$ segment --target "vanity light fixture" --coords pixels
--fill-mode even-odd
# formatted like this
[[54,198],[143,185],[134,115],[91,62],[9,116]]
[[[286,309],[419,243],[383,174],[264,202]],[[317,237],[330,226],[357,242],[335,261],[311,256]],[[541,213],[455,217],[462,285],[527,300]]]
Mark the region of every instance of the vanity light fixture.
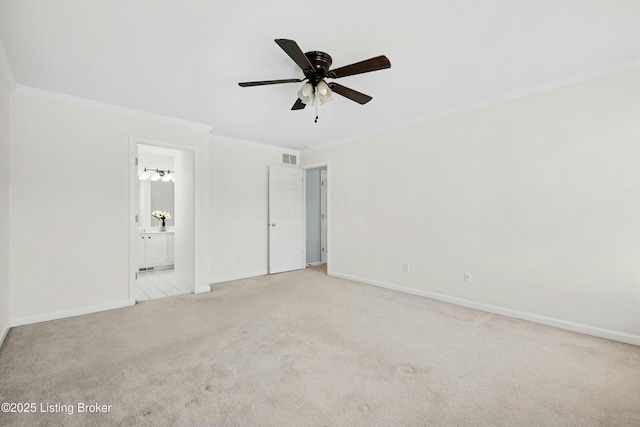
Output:
[[162,176],[161,180],[164,182],[172,182],[173,180],[173,178],[170,171],[168,169],[167,173]]
[[172,174],[176,171],[155,169],[156,172],[151,176],[149,175],[149,171],[153,172],[154,170],[149,168],[144,168],[143,173],[139,175],[139,180],[148,180],[155,181],[172,182],[176,182]]

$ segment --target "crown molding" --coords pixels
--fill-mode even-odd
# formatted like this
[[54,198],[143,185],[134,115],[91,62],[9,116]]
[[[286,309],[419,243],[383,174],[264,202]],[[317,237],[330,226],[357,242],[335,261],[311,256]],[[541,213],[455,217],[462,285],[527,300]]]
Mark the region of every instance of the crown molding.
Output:
[[144,111],[102,102],[87,99],[36,88],[22,85],[16,85],[14,91],[18,93],[43,97],[73,104],[86,106],[106,111],[130,115],[171,122],[177,124],[209,132],[213,129],[213,125],[204,124]]
[[0,73],[4,80],[9,91],[13,91],[17,86],[17,85],[14,79],[10,64],[3,45],[0,39]]
[[430,113],[426,115],[396,123],[392,125],[326,143],[315,147],[307,151],[317,151],[354,141],[383,134],[421,124],[438,119],[518,99],[556,89],[621,72],[640,68],[640,56],[631,59],[611,64],[607,66],[572,75],[564,78],[552,80],[539,85],[530,86],[526,88],[516,90],[495,96]]

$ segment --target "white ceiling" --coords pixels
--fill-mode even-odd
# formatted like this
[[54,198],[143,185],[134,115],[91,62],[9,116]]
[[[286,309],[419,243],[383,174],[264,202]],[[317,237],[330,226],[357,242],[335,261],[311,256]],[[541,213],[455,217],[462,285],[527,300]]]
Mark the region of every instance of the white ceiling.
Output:
[[[636,62],[640,57],[640,0],[393,0],[344,1],[256,0],[223,1],[215,0],[0,0],[0,38],[17,84],[211,125],[211,134],[296,149],[340,141],[389,128],[463,106],[597,70]],[[315,124],[313,108],[291,111],[300,83],[241,88],[237,82],[304,77],[293,61],[274,42],[275,37],[295,39],[303,51],[320,50],[331,54],[335,68],[382,54],[390,58],[392,69],[338,79],[340,83],[374,97],[364,107],[336,94],[333,101],[321,107],[319,123]]]

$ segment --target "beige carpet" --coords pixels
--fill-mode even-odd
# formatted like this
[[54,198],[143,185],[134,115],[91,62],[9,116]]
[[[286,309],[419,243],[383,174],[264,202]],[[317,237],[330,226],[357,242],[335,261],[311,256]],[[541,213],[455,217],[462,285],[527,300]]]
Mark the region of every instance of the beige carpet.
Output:
[[[0,355],[0,402],[32,402],[37,404],[37,413],[0,413],[0,426],[199,426],[222,425],[294,426],[319,425],[369,426],[416,425],[441,426],[640,426],[640,348],[460,307],[410,295],[328,277],[316,269],[230,282],[214,286],[210,294],[181,296],[141,303],[134,307],[11,329]],[[77,403],[112,405],[109,413],[77,413]],[[74,413],[40,413],[40,405],[56,410],[55,404],[72,406]]]

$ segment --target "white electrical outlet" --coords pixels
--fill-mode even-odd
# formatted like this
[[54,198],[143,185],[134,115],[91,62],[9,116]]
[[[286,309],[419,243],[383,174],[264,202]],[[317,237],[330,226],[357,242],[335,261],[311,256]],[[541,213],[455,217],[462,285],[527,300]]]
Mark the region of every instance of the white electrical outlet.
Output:
[[410,272],[410,264],[408,262],[404,262],[403,265],[403,272],[408,273]]
[[465,272],[464,275],[464,281],[470,283],[472,282],[472,277],[470,272]]

